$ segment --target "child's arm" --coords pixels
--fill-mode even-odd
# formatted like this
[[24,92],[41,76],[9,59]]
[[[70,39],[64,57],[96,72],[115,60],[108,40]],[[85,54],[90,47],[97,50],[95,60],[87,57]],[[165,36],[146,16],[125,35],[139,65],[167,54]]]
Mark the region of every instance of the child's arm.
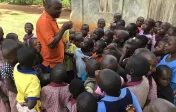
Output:
[[28,100],[27,105],[30,110],[34,108],[37,103],[37,100]]
[[6,96],[5,94],[0,87],[0,96],[3,102],[5,103],[9,101],[7,94]]
[[65,52],[65,55],[67,55],[71,57],[75,56],[74,55],[73,53]]
[[12,78],[6,78],[4,79],[7,84],[8,88],[8,90],[14,92],[12,93],[17,93],[17,90],[14,84],[14,82]]

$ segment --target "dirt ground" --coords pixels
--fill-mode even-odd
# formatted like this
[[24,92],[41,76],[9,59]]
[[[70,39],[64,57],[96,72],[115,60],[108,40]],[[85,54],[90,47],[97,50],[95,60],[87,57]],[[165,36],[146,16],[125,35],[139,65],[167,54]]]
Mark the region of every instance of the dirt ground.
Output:
[[[9,10],[18,11],[29,14],[41,14],[43,12],[44,8],[42,6],[34,5],[19,5],[5,4],[1,4],[0,2],[0,9],[5,9]],[[68,9],[64,9],[63,7],[62,13],[60,18],[63,19],[69,19],[70,18],[70,14],[72,12]]]

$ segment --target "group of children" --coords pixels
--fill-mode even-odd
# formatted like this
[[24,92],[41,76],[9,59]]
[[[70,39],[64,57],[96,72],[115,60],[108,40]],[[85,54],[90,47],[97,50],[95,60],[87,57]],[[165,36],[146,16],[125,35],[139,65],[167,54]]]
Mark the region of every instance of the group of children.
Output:
[[4,38],[3,28],[0,28],[0,60],[1,64],[0,75],[0,108],[2,112],[143,112],[170,112],[176,112],[176,32],[176,28],[167,22],[155,21],[149,18],[145,20],[143,17],[139,17],[136,22],[126,25],[120,13],[116,13],[114,16],[114,20],[110,25],[108,29],[105,29],[106,23],[104,19],[102,18],[98,20],[97,27],[91,34],[89,31],[89,25],[83,24],[80,30],[77,31],[73,28],[65,32],[61,41],[64,41],[65,45],[65,53],[64,62],[61,64],[56,64],[50,73],[46,73],[42,70],[41,65],[43,59],[40,54],[41,46],[40,42],[37,41],[37,37],[33,34],[34,26],[30,23],[25,23],[25,34],[23,43],[18,40],[18,35],[14,33],[10,33]]

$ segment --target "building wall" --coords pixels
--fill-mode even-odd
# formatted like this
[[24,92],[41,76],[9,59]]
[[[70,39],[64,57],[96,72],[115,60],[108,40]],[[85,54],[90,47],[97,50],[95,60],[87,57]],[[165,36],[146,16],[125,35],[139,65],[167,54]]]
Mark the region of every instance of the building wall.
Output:
[[157,20],[165,21],[169,22],[173,24],[176,24],[176,13],[173,12],[176,12],[176,0],[72,0],[72,7],[71,20],[73,21],[75,29],[80,29],[81,25],[85,23],[90,25],[90,29],[92,30],[96,28],[96,25],[99,18],[104,18],[106,21],[106,26],[108,27],[110,22],[112,22],[114,13],[118,12],[121,13],[122,13],[123,17],[127,24],[136,21],[137,17],[141,16],[145,18],[149,17],[154,19]]

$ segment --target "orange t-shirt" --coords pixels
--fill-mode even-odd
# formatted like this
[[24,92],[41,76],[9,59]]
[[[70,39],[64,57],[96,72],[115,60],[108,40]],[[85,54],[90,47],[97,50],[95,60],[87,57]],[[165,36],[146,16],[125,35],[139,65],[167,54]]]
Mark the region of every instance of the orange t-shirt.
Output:
[[37,38],[38,40],[41,44],[42,45],[41,54],[42,55],[44,60],[42,64],[47,67],[50,66],[52,69],[55,65],[55,64],[59,63],[63,63],[64,57],[64,44],[62,40],[63,39],[61,39],[56,47],[52,49],[49,48],[48,45],[49,44],[54,40],[54,36],[59,32],[59,28],[57,24],[55,19],[50,16],[45,10],[42,15],[40,17],[37,22],[36,28]]
[[95,53],[91,56],[94,58],[99,62],[103,61],[102,60],[102,56],[97,56],[97,54]]

